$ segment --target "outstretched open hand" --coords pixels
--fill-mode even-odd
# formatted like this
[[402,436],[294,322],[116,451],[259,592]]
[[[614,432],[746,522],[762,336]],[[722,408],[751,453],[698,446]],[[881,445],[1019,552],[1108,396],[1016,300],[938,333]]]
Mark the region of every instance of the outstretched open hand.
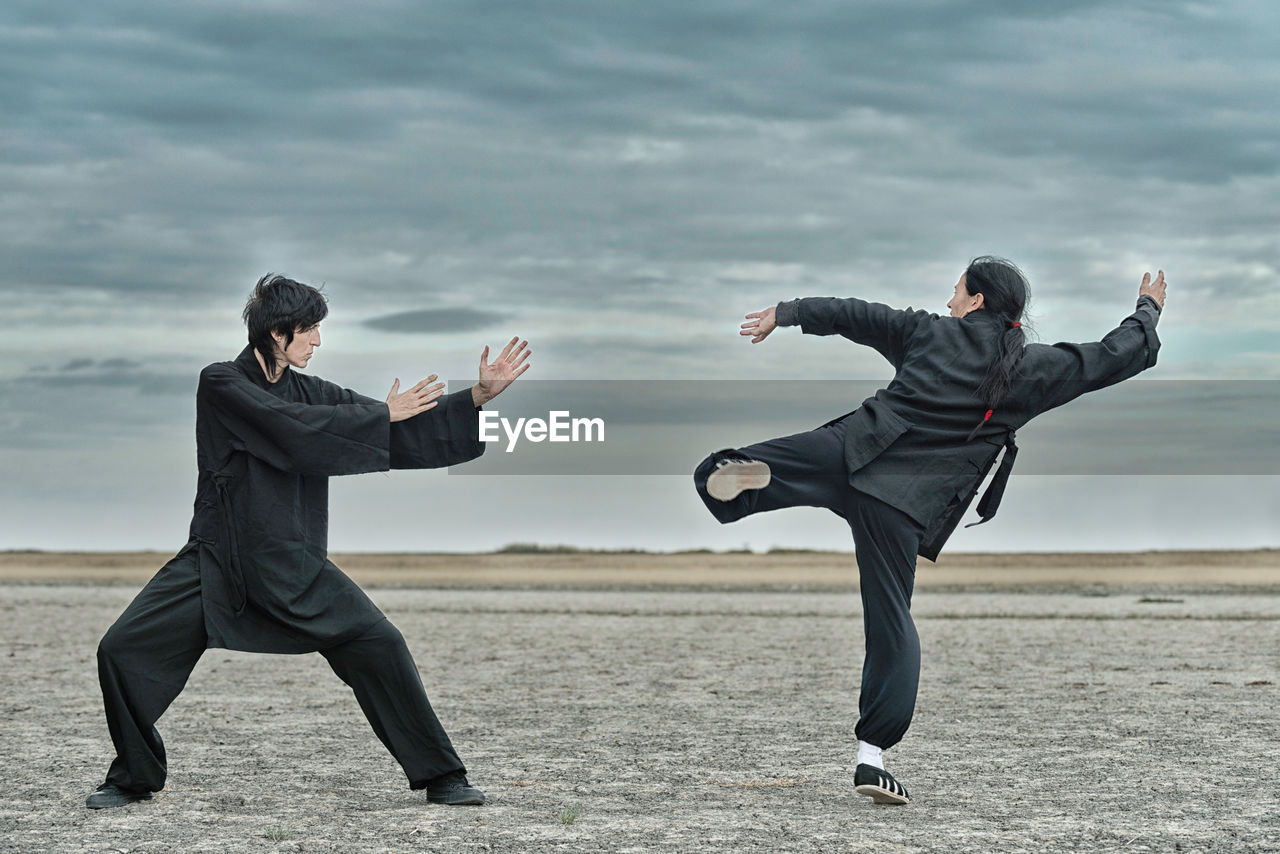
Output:
[[392,422],[402,421],[435,407],[445,388],[445,384],[435,382],[439,376],[434,374],[402,393],[398,392],[400,379],[396,378],[386,400]]
[[1140,297],[1144,295],[1149,295],[1163,308],[1165,300],[1166,290],[1166,284],[1163,271],[1159,270],[1156,280],[1152,281],[1149,272],[1145,273],[1140,286],[1139,293]]
[[479,382],[473,388],[473,400],[477,406],[482,405],[498,395],[528,369],[531,365],[525,361],[531,354],[531,350],[525,349],[528,341],[513,337],[493,362],[488,362],[489,346],[485,347],[481,356],[479,372]]
[[748,322],[741,324],[740,336],[752,336],[751,343],[758,343],[762,341],[773,331],[777,328],[775,316],[776,306],[757,312],[753,312],[746,315]]

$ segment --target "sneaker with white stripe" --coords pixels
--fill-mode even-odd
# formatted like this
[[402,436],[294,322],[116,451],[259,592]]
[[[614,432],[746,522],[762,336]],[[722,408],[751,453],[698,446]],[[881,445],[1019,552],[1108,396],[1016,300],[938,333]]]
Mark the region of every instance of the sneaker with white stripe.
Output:
[[893,778],[889,772],[871,765],[863,763],[858,765],[855,772],[855,786],[858,793],[872,798],[876,804],[904,805],[910,803],[910,797],[905,787]]

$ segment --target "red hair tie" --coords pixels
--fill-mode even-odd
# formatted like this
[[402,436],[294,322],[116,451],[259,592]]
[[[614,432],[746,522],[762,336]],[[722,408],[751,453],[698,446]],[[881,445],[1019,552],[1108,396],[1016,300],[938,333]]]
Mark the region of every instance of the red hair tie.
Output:
[[1011,322],[1012,329],[1013,328],[1020,328],[1021,324],[1019,320],[1015,320]]

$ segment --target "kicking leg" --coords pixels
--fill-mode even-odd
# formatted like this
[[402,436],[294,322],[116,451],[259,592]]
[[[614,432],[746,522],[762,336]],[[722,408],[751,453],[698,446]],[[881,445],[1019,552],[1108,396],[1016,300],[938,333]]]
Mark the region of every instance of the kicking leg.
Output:
[[714,452],[701,462],[694,473],[695,487],[710,512],[722,523],[732,522],[751,514],[789,507],[804,506],[825,507],[843,515],[843,494],[847,489],[843,455],[844,424],[837,422],[814,430],[743,447]]

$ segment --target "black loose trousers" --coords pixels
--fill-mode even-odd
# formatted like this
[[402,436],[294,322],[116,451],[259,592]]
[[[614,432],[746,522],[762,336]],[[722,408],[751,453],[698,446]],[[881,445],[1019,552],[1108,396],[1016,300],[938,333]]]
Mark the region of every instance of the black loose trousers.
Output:
[[[96,654],[109,731],[117,753],[105,781],[130,791],[159,791],[166,780],[166,752],[155,723],[181,691],[207,645],[200,581],[200,544],[192,543],[169,562],[149,582],[102,638]],[[379,739],[403,768],[413,789],[424,788],[429,778],[465,768],[430,705],[415,664],[400,632],[385,618],[350,640],[319,650],[341,680],[350,687]]]

